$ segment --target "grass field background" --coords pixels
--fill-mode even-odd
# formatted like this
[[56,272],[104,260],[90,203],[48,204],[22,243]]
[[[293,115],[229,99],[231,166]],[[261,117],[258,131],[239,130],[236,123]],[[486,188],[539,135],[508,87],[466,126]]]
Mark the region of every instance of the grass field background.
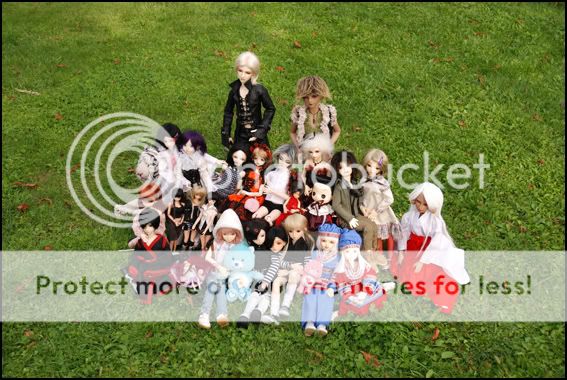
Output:
[[[10,3],[2,5],[2,250],[111,250],[125,248],[130,231],[103,226],[86,217],[71,199],[65,180],[65,160],[70,144],[83,127],[101,115],[123,111],[141,113],[161,123],[171,121],[186,129],[197,129],[206,136],[211,154],[221,158],[220,131],[229,82],[234,81],[233,58],[251,48],[263,62],[259,80],[268,88],[277,108],[270,137],[273,146],[287,142],[296,81],[304,75],[319,75],[328,82],[343,132],[336,147],[350,149],[360,158],[370,148],[381,147],[396,168],[407,162],[423,166],[423,150],[429,151],[432,169],[438,162],[446,165],[437,178],[444,182],[447,166],[454,163],[475,164],[481,152],[491,167],[485,174],[486,188],[479,189],[476,171],[468,190],[445,189],[444,217],[458,246],[468,250],[564,250],[565,82],[564,5],[560,3],[516,4],[228,4],[112,4]],[[564,324],[440,323],[338,324],[324,340],[303,338],[299,325],[205,332],[188,323],[150,324],[57,324],[3,323],[3,376],[367,376],[564,376]],[[124,185],[137,186],[139,181],[127,169],[135,165],[136,156],[119,163],[115,171]],[[408,208],[407,192],[393,182],[394,210],[399,216]],[[407,171],[406,182],[422,181],[420,173]],[[366,363],[363,352],[377,356],[379,362]],[[37,185],[36,189],[17,186],[17,181]],[[16,89],[35,91],[41,95],[24,94]],[[441,337],[432,341],[436,327]],[[23,203],[29,207],[23,212],[17,209]]]

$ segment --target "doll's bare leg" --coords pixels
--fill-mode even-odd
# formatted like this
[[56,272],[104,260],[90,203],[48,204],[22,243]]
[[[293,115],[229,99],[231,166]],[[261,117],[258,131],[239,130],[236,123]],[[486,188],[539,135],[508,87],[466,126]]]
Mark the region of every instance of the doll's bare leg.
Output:
[[286,289],[282,303],[282,307],[290,308],[290,307],[296,292],[296,290],[301,279],[301,276],[299,272],[293,270],[289,272],[288,281]]
[[268,210],[266,207],[262,206],[252,215],[252,218],[262,218],[268,214]]
[[138,197],[129,202],[123,205],[118,205],[118,204],[114,206],[114,213],[118,215],[134,215],[139,209]]
[[271,225],[273,225],[274,221],[280,216],[282,212],[278,210],[273,210],[267,215],[266,215],[264,219]]
[[139,239],[139,237],[136,237],[134,238],[128,242],[128,247],[132,249],[135,248],[136,245]]
[[189,243],[189,239],[192,233],[192,230],[184,230],[183,233],[183,245],[188,246]]

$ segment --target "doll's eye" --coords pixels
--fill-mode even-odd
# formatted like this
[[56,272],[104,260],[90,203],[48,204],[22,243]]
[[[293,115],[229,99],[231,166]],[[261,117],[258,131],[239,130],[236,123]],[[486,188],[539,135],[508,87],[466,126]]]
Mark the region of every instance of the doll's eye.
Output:
[[323,199],[325,199],[326,195],[322,194],[321,197]]

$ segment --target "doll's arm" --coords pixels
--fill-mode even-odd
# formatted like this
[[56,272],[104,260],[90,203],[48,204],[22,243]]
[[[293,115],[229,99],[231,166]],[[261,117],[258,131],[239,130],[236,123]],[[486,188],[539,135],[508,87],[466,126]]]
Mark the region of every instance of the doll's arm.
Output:
[[283,206],[284,213],[288,213],[289,212],[288,205],[289,202],[291,198],[290,196],[284,203]]
[[209,230],[207,231],[212,232],[214,225],[214,220],[217,214],[217,213],[215,208],[215,212],[211,211],[210,212],[207,216],[207,222],[206,220],[207,225],[206,230]]
[[263,86],[262,89],[260,99],[263,106],[265,110],[264,115],[261,126],[256,126],[258,130],[256,134],[259,139],[265,139],[268,132],[270,130],[272,121],[275,114],[276,109],[271,99],[267,90]]
[[168,207],[167,212],[167,217],[172,221],[174,221],[174,219],[171,214],[171,211],[172,205],[171,203]]
[[290,135],[292,143],[293,143],[298,150],[299,150],[299,145],[297,139],[297,124],[292,121],[291,124],[290,131]]
[[224,115],[223,126],[221,130],[221,141],[224,146],[229,148],[230,144],[229,140],[231,137],[231,127],[233,119],[234,110],[235,104],[233,97],[233,93],[232,89],[229,93],[227,101],[225,107],[224,111]]
[[158,228],[156,229],[156,233],[159,234],[163,235],[165,232],[165,222],[166,218],[164,213],[160,212],[159,211],[160,217],[160,224]]
[[336,121],[335,124],[333,126],[333,131],[331,136],[331,140],[334,146],[340,135],[341,131],[339,124]]
[[251,197],[258,197],[263,195],[264,191],[264,185],[261,185],[258,192],[253,192],[243,191],[244,194]]

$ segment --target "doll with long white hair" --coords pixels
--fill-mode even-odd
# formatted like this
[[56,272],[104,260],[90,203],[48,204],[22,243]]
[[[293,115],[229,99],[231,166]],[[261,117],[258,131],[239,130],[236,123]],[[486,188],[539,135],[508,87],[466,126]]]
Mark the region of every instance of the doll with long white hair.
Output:
[[426,295],[443,313],[451,313],[458,296],[459,284],[463,285],[471,281],[465,268],[464,251],[456,247],[448,231],[441,213],[444,198],[442,192],[436,185],[427,182],[421,184],[414,189],[409,197],[411,204],[409,211],[401,218],[402,237],[398,242],[398,254],[393,256],[391,267],[392,274],[396,276],[400,283],[411,283],[412,291],[415,296]]

